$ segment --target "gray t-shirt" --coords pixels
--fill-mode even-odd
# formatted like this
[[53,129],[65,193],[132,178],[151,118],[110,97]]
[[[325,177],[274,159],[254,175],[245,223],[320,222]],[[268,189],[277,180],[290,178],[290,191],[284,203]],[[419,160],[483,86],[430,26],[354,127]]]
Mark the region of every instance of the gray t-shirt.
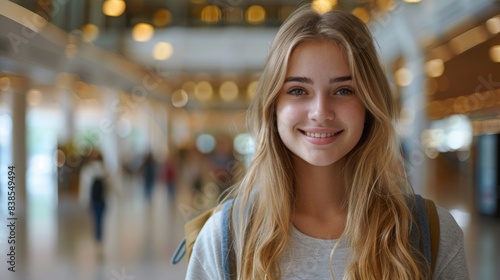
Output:
[[[349,249],[346,243],[342,242],[338,245],[330,266],[330,253],[337,241],[319,239],[308,236],[293,228],[291,234],[290,246],[285,251],[279,261],[283,280],[308,279],[332,279],[331,274],[332,269],[336,279],[342,279],[346,268]],[[186,279],[191,280],[203,279],[208,280],[223,279],[223,275],[221,252],[221,212],[217,212],[209,219],[202,229],[196,241],[188,266]],[[465,257],[462,231],[448,211],[438,207],[438,214],[440,222],[440,242],[434,277],[434,279],[453,279],[458,280],[469,279]]]

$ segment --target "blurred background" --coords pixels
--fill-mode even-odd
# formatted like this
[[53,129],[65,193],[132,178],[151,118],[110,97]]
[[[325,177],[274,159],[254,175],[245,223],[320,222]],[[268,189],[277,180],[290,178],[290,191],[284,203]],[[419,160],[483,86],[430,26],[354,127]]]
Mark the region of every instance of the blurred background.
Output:
[[[252,156],[253,144],[245,128],[245,111],[251,99],[272,39],[285,18],[301,3],[311,2],[320,13],[332,9],[348,10],[368,24],[374,36],[399,106],[400,119],[398,127],[409,176],[416,192],[432,199],[451,212],[464,231],[466,252],[471,279],[500,279],[500,23],[500,0],[267,0],[129,0],[66,0],[12,1],[0,0],[0,279],[184,279],[186,266],[184,262],[172,267],[169,260],[182,237],[184,223],[216,203],[218,195],[233,182]],[[9,253],[15,236],[15,264]]]

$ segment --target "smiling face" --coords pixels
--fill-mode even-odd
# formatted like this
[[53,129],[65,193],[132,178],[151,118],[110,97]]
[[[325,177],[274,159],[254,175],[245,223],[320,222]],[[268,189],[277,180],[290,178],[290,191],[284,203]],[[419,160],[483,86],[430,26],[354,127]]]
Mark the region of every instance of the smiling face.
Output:
[[276,101],[276,113],[278,132],[285,146],[295,155],[294,160],[295,164],[303,161],[315,166],[329,166],[335,164],[342,164],[342,159],[355,147],[362,135],[365,117],[365,107],[357,95],[347,58],[339,46],[328,41],[307,41],[297,46],[291,54],[284,83]]

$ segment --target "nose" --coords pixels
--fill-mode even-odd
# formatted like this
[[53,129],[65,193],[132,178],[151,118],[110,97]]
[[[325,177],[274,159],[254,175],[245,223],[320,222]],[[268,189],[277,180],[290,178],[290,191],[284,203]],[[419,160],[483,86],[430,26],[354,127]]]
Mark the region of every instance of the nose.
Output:
[[309,119],[321,123],[333,120],[335,117],[334,111],[332,105],[333,100],[330,100],[326,94],[316,94],[314,98],[310,102]]

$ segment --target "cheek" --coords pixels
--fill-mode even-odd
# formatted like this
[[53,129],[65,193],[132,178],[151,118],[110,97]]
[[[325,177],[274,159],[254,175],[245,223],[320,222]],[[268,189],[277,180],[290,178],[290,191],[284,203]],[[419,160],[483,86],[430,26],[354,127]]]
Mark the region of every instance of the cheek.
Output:
[[281,126],[292,125],[296,121],[298,114],[299,109],[295,107],[297,106],[291,106],[288,104],[280,104],[276,109],[276,114],[278,126],[278,128]]
[[366,110],[363,104],[361,103],[355,102],[357,103],[349,104],[352,106],[346,106],[342,108],[343,112],[343,116],[345,117],[344,121],[349,122],[351,126],[356,128],[356,130],[362,131],[364,127],[365,115]]
[[282,142],[287,146],[287,144],[291,138],[291,134],[293,129],[297,123],[297,116],[296,112],[297,112],[296,108],[295,108],[289,104],[277,104],[276,109],[276,119],[278,134]]
[[366,111],[365,107],[361,104],[356,108],[352,110],[353,114],[352,118],[356,121],[356,124],[360,132],[360,134],[363,132],[365,124],[365,120],[366,116],[365,117]]
[[288,117],[285,111],[281,107],[277,107],[276,116],[276,120],[278,133],[281,139],[283,140],[284,133],[286,133],[286,129],[288,121]]

